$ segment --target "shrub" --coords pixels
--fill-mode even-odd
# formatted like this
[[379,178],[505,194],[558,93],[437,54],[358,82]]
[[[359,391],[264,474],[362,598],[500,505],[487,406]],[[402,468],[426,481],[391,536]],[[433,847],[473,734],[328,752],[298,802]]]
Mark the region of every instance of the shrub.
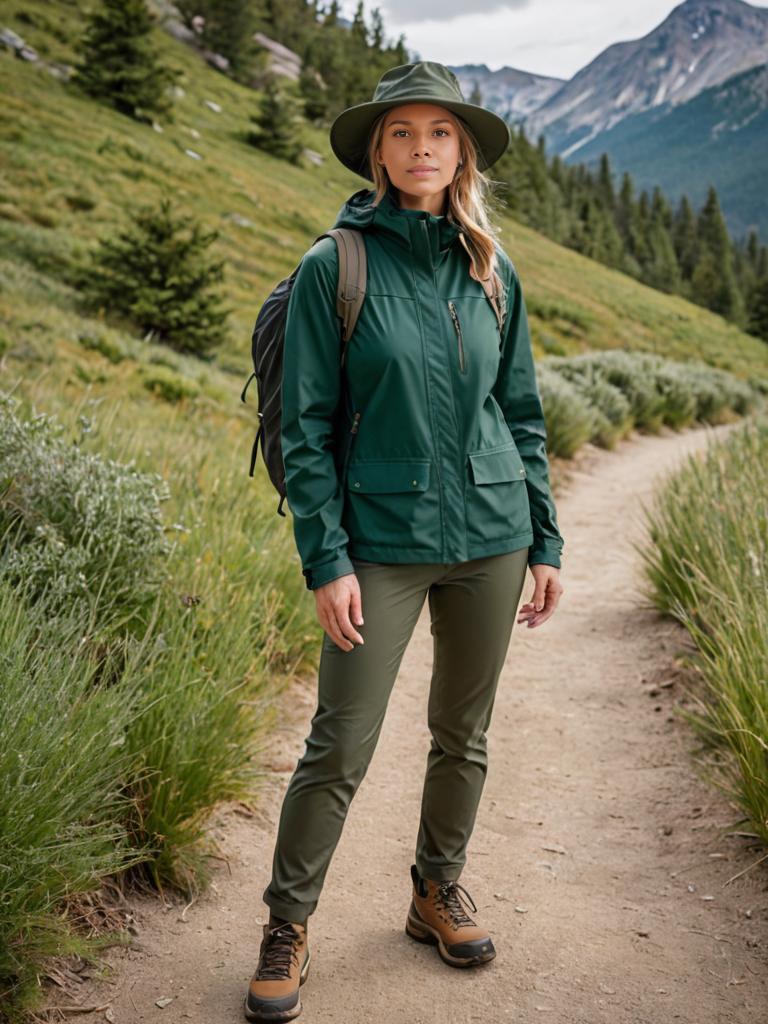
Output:
[[188,398],[193,398],[199,394],[199,388],[192,382],[169,370],[162,367],[156,367],[146,375],[143,382],[144,387],[165,401],[174,404]]
[[144,610],[161,583],[163,558],[168,549],[159,505],[169,496],[162,477],[145,474],[97,455],[84,453],[76,444],[67,442],[50,416],[40,414],[25,422],[17,416],[14,399],[0,398],[0,569],[12,583],[25,582],[33,599],[43,599],[51,616],[80,605],[91,607],[100,591],[102,611],[136,616]]
[[537,378],[540,390],[547,431],[547,448],[550,453],[569,459],[579,447],[590,438],[595,428],[596,417],[594,411],[572,383],[548,368],[546,364],[540,364],[537,369]]
[[78,336],[78,340],[82,347],[90,350],[97,351],[114,364],[120,363],[127,358],[127,353],[123,344],[101,333],[81,332]]

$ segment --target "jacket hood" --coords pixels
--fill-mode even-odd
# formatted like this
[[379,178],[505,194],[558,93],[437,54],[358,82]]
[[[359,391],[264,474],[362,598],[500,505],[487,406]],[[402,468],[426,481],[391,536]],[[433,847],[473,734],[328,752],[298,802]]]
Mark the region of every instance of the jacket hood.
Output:
[[461,233],[460,227],[445,215],[435,215],[426,211],[401,208],[390,181],[378,206],[372,205],[376,193],[374,189],[363,188],[352,194],[343,204],[337,215],[334,227],[346,227],[363,231],[376,231],[390,236],[398,243],[412,249],[415,237],[423,237],[423,229],[419,223],[425,221],[433,264],[438,265]]

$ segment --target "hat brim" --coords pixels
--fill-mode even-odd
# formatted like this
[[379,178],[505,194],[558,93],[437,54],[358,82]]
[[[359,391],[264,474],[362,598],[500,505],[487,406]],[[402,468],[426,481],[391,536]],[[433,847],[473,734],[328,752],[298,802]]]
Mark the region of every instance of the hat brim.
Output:
[[336,117],[330,128],[330,141],[332,150],[341,163],[372,182],[373,176],[368,166],[367,149],[371,129],[378,115],[387,109],[414,102],[424,102],[444,107],[461,118],[472,134],[476,143],[478,170],[485,170],[498,160],[509,146],[511,139],[509,126],[500,116],[484,107],[473,104],[428,96],[417,95],[399,99],[364,103],[347,108]]

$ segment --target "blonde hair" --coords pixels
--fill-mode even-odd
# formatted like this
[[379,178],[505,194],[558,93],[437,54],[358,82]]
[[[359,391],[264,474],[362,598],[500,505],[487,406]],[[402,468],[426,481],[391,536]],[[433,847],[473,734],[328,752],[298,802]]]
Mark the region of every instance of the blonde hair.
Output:
[[[459,116],[448,111],[453,116],[458,130],[461,166],[448,187],[448,201],[447,218],[457,224],[460,230],[460,238],[470,258],[470,276],[481,282],[498,276],[496,246],[499,242],[499,230],[489,217],[495,206],[494,180],[479,170],[477,163],[477,145],[469,127]],[[390,107],[378,116],[371,130],[367,154],[375,189],[374,205],[378,205],[387,190],[389,180],[386,168],[375,159],[382,140],[385,120],[393,112]],[[500,278],[495,284],[501,285]]]

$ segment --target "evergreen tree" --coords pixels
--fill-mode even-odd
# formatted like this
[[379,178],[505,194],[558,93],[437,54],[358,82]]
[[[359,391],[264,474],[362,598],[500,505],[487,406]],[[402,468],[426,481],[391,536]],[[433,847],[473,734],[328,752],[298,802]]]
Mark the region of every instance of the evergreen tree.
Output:
[[338,25],[338,21],[341,10],[339,0],[332,0],[330,6],[325,10],[322,23],[324,28],[336,28]]
[[741,301],[732,268],[731,243],[720,208],[716,190],[710,185],[707,198],[697,220],[697,234],[699,245],[699,256],[692,280],[694,298],[702,304],[728,318],[735,319],[739,316]]
[[383,18],[380,8],[376,6],[371,13],[371,27],[370,31],[371,41],[371,48],[378,52],[382,51],[386,48]]
[[246,70],[254,51],[253,35],[264,18],[265,12],[263,5],[252,0],[176,0],[176,6],[186,24],[191,27],[194,17],[202,17],[204,22],[201,38],[207,48],[228,58],[234,74]]
[[613,212],[616,205],[612,174],[609,157],[607,153],[603,153],[600,157],[598,179],[598,193],[606,209]]
[[698,241],[696,229],[696,219],[687,196],[683,195],[680,201],[673,228],[673,241],[683,281],[689,282],[692,278],[698,256]]
[[752,270],[756,272],[758,267],[759,251],[759,241],[757,231],[752,229],[749,234],[746,249],[747,259]]
[[473,82],[473,87],[467,101],[478,106],[483,106],[483,96],[477,78]]
[[230,311],[222,306],[222,298],[212,287],[223,279],[224,262],[207,260],[206,251],[219,235],[216,231],[206,232],[193,219],[174,213],[169,199],[164,198],[158,207],[141,207],[128,227],[102,240],[81,280],[82,291],[88,305],[125,316],[145,334],[177,350],[205,357],[227,338],[226,321]]
[[168,114],[171,105],[165,89],[175,81],[179,72],[164,67],[159,63],[150,38],[154,22],[144,0],[102,0],[102,6],[88,15],[85,34],[77,47],[83,59],[75,65],[76,74],[74,80],[88,95],[113,106],[122,113],[141,121],[151,121],[153,114]]
[[768,273],[759,280],[751,296],[748,325],[746,330],[768,342]]
[[304,104],[304,115],[310,121],[320,121],[328,116],[328,105],[327,88],[321,76],[310,61],[305,59],[303,63],[298,82],[299,92]]
[[363,0],[359,0],[357,5],[350,30],[350,36],[355,48],[361,53],[366,54],[368,47],[368,33],[365,21]]
[[275,73],[269,75],[265,84],[263,99],[259,111],[250,119],[254,127],[247,133],[247,142],[279,158],[295,164],[299,164],[303,146],[301,131],[302,122],[300,101],[292,95],[278,83]]

